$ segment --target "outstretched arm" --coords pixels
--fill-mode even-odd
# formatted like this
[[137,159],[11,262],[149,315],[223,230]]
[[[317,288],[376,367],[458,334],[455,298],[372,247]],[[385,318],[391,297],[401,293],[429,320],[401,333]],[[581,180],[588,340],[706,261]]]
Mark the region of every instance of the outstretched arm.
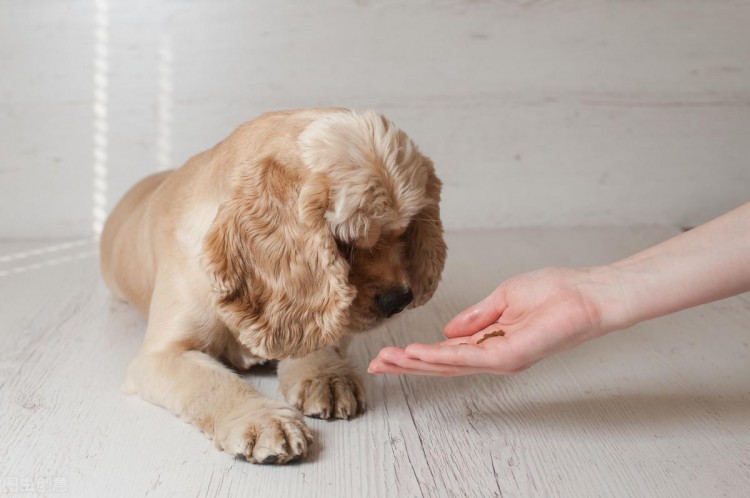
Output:
[[[456,316],[445,327],[446,340],[433,345],[413,344],[404,349],[391,347],[383,349],[370,365],[370,373],[406,373],[436,375],[462,375],[476,373],[512,374],[521,371],[543,358],[614,330],[621,330],[642,321],[744,292],[750,291],[750,202],[703,225],[613,264],[583,269],[549,268],[513,277],[502,284],[485,299]],[[486,334],[502,329],[504,335],[483,339]]]

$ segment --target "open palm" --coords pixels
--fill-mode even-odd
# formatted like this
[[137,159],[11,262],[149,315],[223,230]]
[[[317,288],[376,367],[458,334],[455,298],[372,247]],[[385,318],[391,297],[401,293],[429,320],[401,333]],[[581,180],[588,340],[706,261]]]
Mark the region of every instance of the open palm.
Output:
[[[596,281],[586,269],[547,268],[514,277],[506,281],[484,300],[460,313],[447,324],[444,331],[448,339],[434,344],[411,344],[404,349],[393,347],[383,348],[369,366],[370,373],[415,374],[449,376],[483,373],[516,374],[547,356],[575,346],[602,333]],[[502,329],[504,334],[484,339],[485,335]]]

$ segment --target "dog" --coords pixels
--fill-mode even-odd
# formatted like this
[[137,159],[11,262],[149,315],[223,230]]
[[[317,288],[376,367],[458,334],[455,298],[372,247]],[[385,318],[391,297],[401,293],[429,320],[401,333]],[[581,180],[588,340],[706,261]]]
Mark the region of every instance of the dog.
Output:
[[[447,252],[439,210],[441,185],[431,162],[405,133],[381,114],[335,108],[269,112],[241,126],[216,146],[193,157],[182,167],[145,178],[128,191],[108,217],[101,236],[101,271],[112,294],[129,302],[148,318],[143,346],[128,367],[124,391],[166,408],[210,435],[219,449],[241,456],[254,463],[285,463],[304,457],[313,441],[302,415],[327,419],[348,419],[361,413],[365,408],[363,382],[347,360],[346,351],[351,337],[402,311],[428,302],[440,280]],[[278,360],[279,390],[289,404],[263,397],[236,372],[270,360]]]

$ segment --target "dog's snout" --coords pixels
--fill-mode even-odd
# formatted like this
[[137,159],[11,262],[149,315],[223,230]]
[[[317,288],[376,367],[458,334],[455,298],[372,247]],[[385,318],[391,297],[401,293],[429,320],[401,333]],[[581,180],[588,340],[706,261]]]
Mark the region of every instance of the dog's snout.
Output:
[[413,294],[411,289],[397,288],[384,293],[377,295],[375,299],[378,309],[383,316],[388,317],[400,312],[413,301]]

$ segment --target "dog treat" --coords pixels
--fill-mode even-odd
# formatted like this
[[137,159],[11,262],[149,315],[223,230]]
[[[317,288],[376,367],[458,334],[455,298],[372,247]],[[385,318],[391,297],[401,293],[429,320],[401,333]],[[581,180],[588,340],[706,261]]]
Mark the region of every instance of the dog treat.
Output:
[[504,336],[505,332],[503,330],[499,329],[497,330],[486,334],[475,344],[479,344],[490,338],[500,336]]

